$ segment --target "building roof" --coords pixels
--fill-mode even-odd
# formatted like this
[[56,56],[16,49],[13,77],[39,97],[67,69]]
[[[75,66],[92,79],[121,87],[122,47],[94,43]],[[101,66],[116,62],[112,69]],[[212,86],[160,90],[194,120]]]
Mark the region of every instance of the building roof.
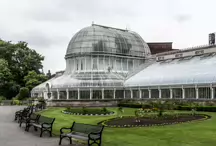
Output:
[[136,33],[131,31],[104,26],[93,24],[93,25],[82,29],[73,36],[69,43],[66,54],[66,58],[72,56],[70,55],[89,53],[96,52],[103,53],[120,54],[124,55],[141,56],[145,56],[150,54],[150,50],[148,46],[144,40]]
[[207,84],[216,83],[216,67],[215,69],[216,63],[216,56],[214,55],[203,55],[199,56],[195,56],[184,58],[175,59],[171,59],[163,61],[158,62],[154,62],[150,65],[138,73],[131,77],[127,80],[125,82],[125,86],[127,87],[140,86],[144,87],[155,86],[169,86],[180,85],[201,84]]

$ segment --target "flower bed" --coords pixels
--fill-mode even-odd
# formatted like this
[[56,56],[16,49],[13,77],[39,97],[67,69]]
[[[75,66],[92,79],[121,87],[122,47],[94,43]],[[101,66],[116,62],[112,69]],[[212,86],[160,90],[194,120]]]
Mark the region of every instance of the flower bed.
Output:
[[110,111],[105,108],[68,108],[63,111],[62,112],[66,114],[77,115],[86,115],[93,116],[97,116],[102,115],[100,116],[108,115],[112,115],[115,113],[112,111]]
[[142,127],[157,126],[161,126],[174,124],[183,123],[200,120],[203,120],[211,118],[210,116],[202,114],[190,115],[192,114],[179,114],[178,117],[174,116],[170,116],[162,117],[158,118],[146,117],[139,118],[139,122],[138,123],[136,117],[132,116],[128,117],[130,116],[119,118],[115,118],[106,120],[99,123],[97,124],[101,124],[110,127]]

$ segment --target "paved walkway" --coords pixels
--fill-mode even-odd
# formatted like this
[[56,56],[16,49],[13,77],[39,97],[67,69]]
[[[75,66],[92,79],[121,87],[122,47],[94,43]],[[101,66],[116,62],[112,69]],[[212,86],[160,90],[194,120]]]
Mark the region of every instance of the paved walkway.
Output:
[[[44,137],[40,138],[38,132],[34,132],[34,130],[32,129],[28,132],[27,133],[24,129],[24,123],[22,128],[21,129],[18,125],[18,123],[13,121],[15,111],[20,110],[18,109],[22,109],[25,107],[17,106],[0,106],[0,146],[58,146],[58,141],[59,139],[55,137],[53,138],[51,138],[45,134]],[[69,145],[68,141],[64,140],[66,141],[63,144],[63,146]]]

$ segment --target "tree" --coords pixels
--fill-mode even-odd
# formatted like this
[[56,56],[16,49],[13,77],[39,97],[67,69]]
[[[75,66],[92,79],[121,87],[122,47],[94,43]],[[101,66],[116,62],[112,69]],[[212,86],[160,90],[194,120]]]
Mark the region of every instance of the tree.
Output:
[[[9,41],[7,42],[0,39],[0,59],[4,59],[0,61],[1,66],[0,71],[0,95],[3,95],[7,97],[7,98],[11,98],[17,95],[19,92],[20,87],[24,87],[26,84],[25,80],[24,82],[24,77],[28,75],[29,71],[35,71],[38,75],[42,71],[40,71],[43,67],[42,62],[45,58],[39,54],[34,50],[29,48],[27,43],[25,42],[12,43]],[[36,81],[32,80],[33,83],[28,83],[28,85],[36,84],[35,85],[41,83]]]
[[22,100],[29,97],[29,89],[27,87],[24,87],[20,88],[19,94],[17,96],[18,99],[21,100]]
[[7,61],[4,59],[0,59],[0,95],[7,96],[7,92],[6,94],[5,89],[7,89],[9,84],[10,84],[10,83],[12,76],[12,75],[9,68]]
[[27,76],[24,77],[25,85],[30,91],[36,86],[44,82],[49,78],[43,74],[38,74],[34,71],[29,71],[27,75]]
[[40,73],[40,71],[43,67],[42,62],[44,59],[44,57],[39,54],[34,50],[29,48],[28,47],[26,42],[19,42],[15,44],[13,44],[10,42],[5,42],[1,40],[0,43],[0,58],[2,58],[6,60],[8,62],[9,68],[13,76],[13,80],[17,82],[20,86],[24,86],[25,85],[25,81],[24,83],[23,78],[27,75],[29,71],[35,71],[36,73]]
[[8,63],[5,59],[0,59],[0,86],[3,86],[8,83],[11,79],[12,75],[9,68]]

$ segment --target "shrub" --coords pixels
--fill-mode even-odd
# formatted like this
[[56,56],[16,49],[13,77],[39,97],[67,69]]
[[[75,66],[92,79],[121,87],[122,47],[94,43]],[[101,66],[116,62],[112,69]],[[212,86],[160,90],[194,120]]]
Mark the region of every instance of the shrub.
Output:
[[87,114],[87,111],[85,107],[82,107],[82,110],[83,114]]
[[12,105],[22,105],[22,102],[20,100],[14,99],[12,101]]
[[106,107],[103,107],[102,110],[103,112],[107,112],[108,111]]
[[7,99],[3,96],[0,96],[0,102],[1,104],[2,100],[6,100]]
[[119,107],[123,107],[136,108],[143,108],[143,105],[142,104],[134,103],[119,103],[118,105]]
[[98,114],[109,114],[112,112],[108,110],[106,111],[101,110],[103,109],[97,108],[89,108],[83,107],[81,108],[66,108],[66,110],[64,111],[73,113],[86,114],[95,114],[93,115]]
[[29,89],[25,87],[21,87],[23,88],[20,88],[19,94],[17,96],[18,99],[21,100],[25,99],[25,98],[29,97]]
[[197,106],[193,107],[189,106],[177,106],[176,110],[182,110],[191,111],[192,109],[196,109],[196,111],[200,111],[211,112],[216,112],[216,106]]

